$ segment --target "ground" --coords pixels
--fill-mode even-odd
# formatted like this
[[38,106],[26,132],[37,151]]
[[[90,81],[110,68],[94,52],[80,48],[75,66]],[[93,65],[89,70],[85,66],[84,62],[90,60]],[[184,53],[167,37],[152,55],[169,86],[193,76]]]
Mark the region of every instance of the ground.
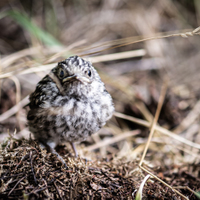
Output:
[[[1,176],[0,199],[85,199],[134,199],[142,181],[147,174],[142,171],[138,166],[138,160],[129,161],[125,158],[117,159],[113,157],[97,160],[88,160],[74,157],[69,155],[64,147],[60,147],[64,158],[68,166],[67,170],[55,156],[45,150],[40,148],[36,141],[32,140],[19,140],[11,139],[5,145],[3,149],[1,161]],[[154,167],[150,168],[146,165],[151,172],[155,173],[174,188],[182,186],[183,188],[177,189],[183,194],[191,199],[197,199],[194,193],[192,193],[183,186],[199,189],[200,179],[192,175],[191,171],[191,167],[195,170],[193,166],[171,166],[171,170],[168,166],[163,166],[159,168]],[[181,199],[179,195],[153,178],[151,178],[146,183],[143,192],[143,199]]]

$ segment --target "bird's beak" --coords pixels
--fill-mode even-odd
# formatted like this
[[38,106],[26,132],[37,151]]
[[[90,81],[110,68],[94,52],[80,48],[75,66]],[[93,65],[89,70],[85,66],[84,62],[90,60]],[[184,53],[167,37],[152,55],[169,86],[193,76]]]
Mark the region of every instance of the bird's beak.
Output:
[[90,83],[91,82],[88,78],[81,76],[75,75],[71,75],[73,76],[69,76],[63,79],[62,82],[69,82],[74,80],[75,79],[81,81],[83,83]]
[[71,81],[74,79],[76,79],[77,75],[71,75],[73,76],[69,76],[63,79],[62,82],[66,82]]

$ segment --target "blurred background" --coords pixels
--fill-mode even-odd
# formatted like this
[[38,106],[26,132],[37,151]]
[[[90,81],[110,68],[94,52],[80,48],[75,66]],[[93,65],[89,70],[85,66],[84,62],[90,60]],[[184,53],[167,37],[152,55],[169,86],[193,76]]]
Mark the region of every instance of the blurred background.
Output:
[[[200,65],[200,37],[197,35],[186,38],[179,36],[172,36],[168,38],[161,39],[157,37],[191,31],[198,27],[200,23],[200,0],[170,0],[166,1],[158,0],[139,1],[135,0],[93,0],[87,1],[75,0],[71,1],[65,0],[43,0],[39,1],[27,0],[0,0],[0,52],[1,56],[0,65],[0,139],[1,143],[6,137],[8,133],[16,132],[16,137],[22,137],[29,138],[29,132],[26,123],[26,118],[28,99],[28,95],[33,92],[38,81],[54,67],[58,61],[64,60],[71,55],[78,55],[90,60],[98,71],[107,88],[114,100],[116,111],[124,114],[151,122],[154,117],[160,94],[162,84],[168,81],[168,88],[161,114],[158,121],[159,125],[185,139],[200,144],[199,123],[200,118],[199,114],[200,106],[199,100],[200,94]],[[142,125],[114,116],[106,126],[78,147],[82,155],[97,157],[109,157],[114,155],[118,157],[128,156],[131,161],[141,155],[148,137],[149,129]],[[163,163],[167,165],[173,163],[199,163],[198,149],[187,145],[156,130],[149,149],[146,159],[158,164]],[[128,133],[134,130],[138,130],[134,137]],[[139,40],[153,37],[158,39],[143,41]]]

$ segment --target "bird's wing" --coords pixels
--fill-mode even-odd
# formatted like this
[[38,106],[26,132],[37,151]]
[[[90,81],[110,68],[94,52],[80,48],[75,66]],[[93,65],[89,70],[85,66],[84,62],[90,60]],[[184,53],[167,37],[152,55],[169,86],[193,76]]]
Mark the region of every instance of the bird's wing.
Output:
[[53,93],[55,96],[55,94],[59,95],[59,91],[56,85],[48,75],[47,74],[37,85],[35,91],[31,94],[29,98],[30,102],[29,105],[30,109],[34,109],[41,108],[46,106],[48,105],[44,105],[50,103],[50,99],[53,98]]

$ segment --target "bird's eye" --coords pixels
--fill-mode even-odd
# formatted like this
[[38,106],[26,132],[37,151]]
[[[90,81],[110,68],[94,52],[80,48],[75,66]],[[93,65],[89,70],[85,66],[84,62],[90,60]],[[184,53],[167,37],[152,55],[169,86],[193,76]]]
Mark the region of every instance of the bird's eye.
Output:
[[59,73],[59,77],[62,78],[64,77],[64,71],[61,69]]
[[88,69],[87,74],[90,78],[91,76],[91,71],[89,70]]

